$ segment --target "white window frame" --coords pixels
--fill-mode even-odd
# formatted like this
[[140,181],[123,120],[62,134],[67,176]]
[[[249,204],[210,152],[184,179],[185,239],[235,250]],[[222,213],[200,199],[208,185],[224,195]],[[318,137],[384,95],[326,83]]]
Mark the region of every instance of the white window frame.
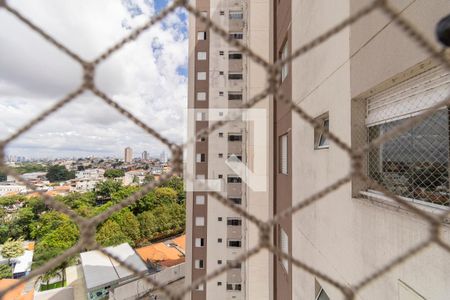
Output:
[[324,149],[328,149],[329,147],[329,139],[324,135],[325,129],[329,131],[330,125],[330,121],[328,112],[316,118],[316,121],[320,123],[322,126],[322,128],[316,129],[314,131],[314,149],[317,150]]
[[205,195],[196,195],[195,198],[196,205],[204,205],[205,203],[205,197],[206,199]]
[[200,248],[201,248],[205,246],[204,239],[205,238],[195,238],[195,247]]
[[242,20],[243,18],[243,11],[241,10],[236,10],[232,11],[229,11],[229,19],[232,20]]
[[206,92],[197,92],[196,100],[199,101],[206,101]]
[[197,51],[197,60],[200,61],[207,60],[207,52],[203,51],[199,51],[198,53]]
[[[288,254],[289,252],[289,237],[285,230],[284,229],[280,227],[279,232],[279,236],[280,250],[285,253]],[[281,261],[281,263],[283,267],[288,274],[289,271],[289,263],[287,259],[286,258],[282,258]]]
[[197,40],[206,40],[206,32],[204,31],[198,31],[197,34]]
[[195,217],[195,226],[200,227],[206,226],[205,225],[205,218],[203,217]]
[[199,71],[201,72],[197,72],[197,80],[200,81],[205,81],[207,78],[207,72]]
[[279,173],[286,175],[288,175],[289,157],[289,148],[288,137],[288,133],[284,134],[279,137],[279,144],[280,142],[279,149]]
[[204,269],[204,261],[201,259],[197,259],[194,261],[194,265],[195,269]]
[[[280,56],[281,60],[283,60],[287,58],[289,54],[289,45],[288,40],[286,40],[281,51],[281,55]],[[281,71],[281,81],[283,82],[285,80],[289,73],[289,63],[287,63],[283,65]]]

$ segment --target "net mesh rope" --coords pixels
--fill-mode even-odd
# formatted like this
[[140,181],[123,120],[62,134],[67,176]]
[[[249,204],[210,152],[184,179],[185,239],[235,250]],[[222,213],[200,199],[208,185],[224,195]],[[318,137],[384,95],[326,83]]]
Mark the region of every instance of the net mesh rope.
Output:
[[[150,291],[138,297],[147,299],[151,292],[159,291],[171,299],[181,299],[198,286],[220,275],[265,249],[269,251],[281,260],[287,260],[295,266],[325,281],[340,290],[346,299],[354,299],[359,291],[397,266],[403,263],[434,243],[450,254],[450,246],[441,237],[440,233],[442,224],[448,218],[448,210],[437,216],[421,210],[401,196],[414,196],[382,183],[390,179],[378,173],[364,171],[364,158],[367,155],[371,161],[374,151],[386,143],[392,143],[391,152],[404,151],[396,140],[403,134],[409,132],[420,122],[439,122],[436,114],[442,107],[450,105],[449,95],[420,114],[382,130],[383,134],[377,134],[376,129],[369,131],[369,138],[362,147],[353,148],[332,132],[323,128],[323,122],[318,121],[281,93],[279,75],[283,66],[306,53],[329,39],[360,19],[377,10],[385,15],[433,59],[446,70],[450,70],[450,60],[442,50],[436,48],[409,20],[404,18],[387,0],[375,0],[322,34],[292,52],[288,57],[273,63],[268,62],[242,43],[230,37],[228,32],[220,27],[190,4],[188,0],[175,0],[166,8],[161,11],[92,61],[86,61],[59,42],[11,6],[4,0],[0,0],[0,9],[7,11],[51,44],[80,64],[83,69],[83,79],[80,86],[26,124],[0,143],[0,170],[13,177],[30,189],[40,194],[47,206],[68,216],[78,225],[80,232],[80,238],[77,244],[59,256],[49,261],[44,265],[34,270],[14,284],[0,292],[0,299],[9,291],[21,284],[56,267],[66,259],[88,249],[96,249],[108,256],[152,286]],[[208,128],[200,131],[181,145],[173,143],[139,119],[97,87],[94,81],[96,68],[127,44],[132,42],[153,25],[161,21],[177,9],[184,9],[229,44],[266,70],[268,79],[266,88],[260,93],[242,104],[241,110],[250,108],[268,96],[274,96],[275,101],[280,101],[289,105],[290,109],[315,129],[321,132],[331,142],[347,153],[351,162],[351,170],[349,174],[285,210],[279,212],[268,221],[262,221],[238,205],[216,192],[207,192],[210,196],[257,226],[260,233],[260,239],[257,246],[244,252],[233,261],[228,261],[221,267],[190,283],[174,291],[165,283],[158,282],[101,247],[95,240],[96,227],[114,213],[136,202],[153,189],[167,181],[171,176],[183,174],[183,151],[200,137],[208,135],[229,122],[238,119],[240,114],[232,115],[225,119],[210,123]],[[169,148],[172,154],[171,171],[163,176],[157,181],[142,186],[139,191],[93,218],[87,219],[80,216],[64,204],[51,197],[23,178],[4,162],[5,148],[12,142],[51,115],[87,91],[91,92],[128,119]],[[382,267],[351,285],[344,283],[321,272],[310,265],[280,250],[271,240],[271,231],[282,219],[291,216],[356,178],[371,188],[378,191],[426,221],[429,226],[429,238],[392,260],[385,263]],[[433,174],[422,174],[422,178],[430,184],[435,184],[436,179]]]

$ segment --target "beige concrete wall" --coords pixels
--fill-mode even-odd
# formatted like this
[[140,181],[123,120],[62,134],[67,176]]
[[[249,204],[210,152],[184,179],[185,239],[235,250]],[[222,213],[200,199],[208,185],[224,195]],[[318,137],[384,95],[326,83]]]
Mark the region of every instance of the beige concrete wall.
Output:
[[[326,197],[295,214],[293,221],[293,239],[292,252],[296,258],[347,286],[357,283],[428,237],[428,225],[418,217],[392,206],[352,197],[351,184],[346,184]],[[343,31],[293,62],[293,99],[313,117],[329,112],[331,130],[347,143],[351,145],[351,99],[390,77],[414,65],[427,57],[422,51],[417,50],[415,44],[410,42],[379,13],[373,13],[366,19]],[[426,299],[446,299],[450,293],[450,255],[436,246],[433,246],[394,269],[360,292],[356,299],[399,299],[402,281]],[[332,142],[329,149],[314,150],[314,129],[295,114],[293,120],[293,205],[348,174],[349,170],[349,157]],[[293,1],[293,49],[297,48],[348,16],[367,1],[351,0],[328,1],[324,0]],[[441,15],[448,13],[448,1],[417,1],[405,11],[405,17],[409,18],[431,38],[433,25]],[[315,299],[314,276],[295,267],[293,273],[293,299]],[[343,299],[342,293],[319,278],[318,280],[332,300]],[[446,241],[450,241],[450,230],[446,226],[441,235]],[[403,9],[410,1],[391,1]],[[370,37],[383,27],[384,29],[374,39]],[[355,51],[370,40],[361,50]]]
[[[271,213],[272,202],[273,158],[272,140],[273,126],[273,107],[272,98],[268,97],[254,107],[266,112],[265,132],[261,132],[262,128],[255,128],[253,124],[247,124],[248,136],[247,165],[255,176],[266,182],[267,191],[254,191],[250,188],[247,189],[247,210],[252,214],[262,220],[267,220]],[[250,0],[248,10],[248,46],[267,61],[272,61],[272,47],[272,0]],[[272,271],[271,255],[264,250],[247,261],[247,283],[246,287],[248,299],[271,299],[272,293]],[[267,74],[261,66],[248,59],[248,99],[262,92],[266,86]],[[247,221],[247,251],[258,245],[259,240],[259,232],[257,226]],[[263,161],[259,160],[259,154],[255,154],[256,150],[262,153]],[[266,134],[265,140],[259,135]],[[265,164],[265,168],[260,167]]]

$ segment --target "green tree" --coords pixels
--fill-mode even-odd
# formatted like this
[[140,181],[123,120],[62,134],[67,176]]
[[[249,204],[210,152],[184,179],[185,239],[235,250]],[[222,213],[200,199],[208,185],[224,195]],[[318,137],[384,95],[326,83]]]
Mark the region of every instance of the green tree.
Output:
[[71,171],[69,171],[63,166],[57,165],[53,165],[48,168],[47,174],[46,176],[49,181],[52,182],[64,181],[69,180],[75,178],[75,172]]
[[5,224],[0,224],[0,244],[3,244],[8,239],[9,235],[9,229],[7,225]]
[[176,203],[178,198],[177,199],[177,194],[175,190],[173,188],[167,187],[161,187],[155,189],[155,202],[156,206],[173,203]]
[[146,184],[154,181],[155,179],[153,175],[149,174],[147,174],[146,176],[145,174],[144,180],[144,184]]
[[12,270],[11,266],[7,265],[0,265],[0,279],[11,278],[12,278]]
[[141,238],[140,229],[140,224],[136,216],[127,208],[125,208],[119,212],[112,215],[111,219],[117,223],[121,227],[122,231],[128,238],[131,242],[131,246],[135,246],[136,242]]
[[182,178],[178,176],[172,176],[170,179],[162,184],[162,187],[169,187],[176,191],[178,199],[178,203],[183,203],[185,202],[185,198],[184,183]]
[[111,179],[121,177],[123,177],[125,174],[124,170],[118,169],[109,169],[105,171],[104,176]]
[[55,211],[51,211],[41,215],[40,218],[31,225],[31,232],[30,234],[33,239],[41,240],[45,236],[58,228],[63,225],[68,224],[72,222],[70,218],[66,215]]
[[122,229],[118,223],[112,220],[108,220],[103,224],[101,225],[96,235],[96,239],[101,245],[105,247],[118,245],[122,243],[133,243],[130,239],[122,230]]
[[13,239],[8,239],[3,245],[3,246],[0,252],[3,257],[8,259],[8,264],[10,264],[11,257],[12,258],[14,258],[23,255],[24,252],[23,241],[22,239],[12,240]]
[[35,218],[35,214],[33,212],[32,208],[28,207],[22,207],[17,213],[14,217],[9,226],[10,236],[16,238],[23,237],[27,239],[30,238],[30,225],[34,222]]
[[118,192],[122,187],[121,183],[114,180],[109,179],[105,181],[98,184],[97,185],[95,189],[95,194],[99,197],[103,198],[107,198],[109,199],[113,193]]
[[154,239],[156,234],[158,231],[158,220],[156,216],[150,211],[146,211],[139,215],[138,217],[139,223],[140,221],[141,234],[143,238],[150,240]]
[[185,211],[183,206],[176,203],[172,203],[159,206],[153,210],[144,212],[138,216],[141,226],[141,234],[143,238],[150,240],[158,239],[170,236],[183,231],[185,227]]
[[7,175],[4,173],[0,172],[0,182],[8,180],[7,179]]
[[[79,237],[79,231],[77,227],[73,222],[69,220],[59,225],[54,231],[47,228],[48,232],[37,242],[33,262],[33,269],[41,266],[53,258],[58,256],[68,249],[75,245]],[[56,275],[56,273],[61,272],[63,281],[67,280],[66,279],[65,269],[74,262],[74,258],[68,258],[61,263],[60,265],[46,273],[43,279],[48,280]]]
[[41,214],[42,212],[46,211],[47,208],[42,198],[40,197],[32,197],[28,199],[23,200],[25,201],[25,206],[31,209],[31,210],[35,216],[37,216]]

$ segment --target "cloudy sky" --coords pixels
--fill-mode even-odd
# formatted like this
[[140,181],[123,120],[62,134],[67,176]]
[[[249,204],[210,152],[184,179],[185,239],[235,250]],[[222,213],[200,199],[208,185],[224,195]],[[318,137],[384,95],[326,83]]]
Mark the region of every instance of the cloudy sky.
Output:
[[[187,89],[187,14],[179,10],[146,32],[136,41],[126,46],[99,67],[96,74],[97,86],[151,127],[155,128],[172,141],[182,142],[184,136]],[[0,139],[4,139],[36,115],[79,86],[82,74],[80,66],[4,10],[0,9]],[[133,147],[136,157],[145,149],[153,155],[159,155],[164,148],[160,143],[91,94],[85,94],[16,140],[7,149],[7,154],[31,157],[80,157],[92,155],[122,157],[124,147]],[[85,59],[92,60],[106,49],[168,4],[167,0],[11,0],[9,4],[63,44]]]

